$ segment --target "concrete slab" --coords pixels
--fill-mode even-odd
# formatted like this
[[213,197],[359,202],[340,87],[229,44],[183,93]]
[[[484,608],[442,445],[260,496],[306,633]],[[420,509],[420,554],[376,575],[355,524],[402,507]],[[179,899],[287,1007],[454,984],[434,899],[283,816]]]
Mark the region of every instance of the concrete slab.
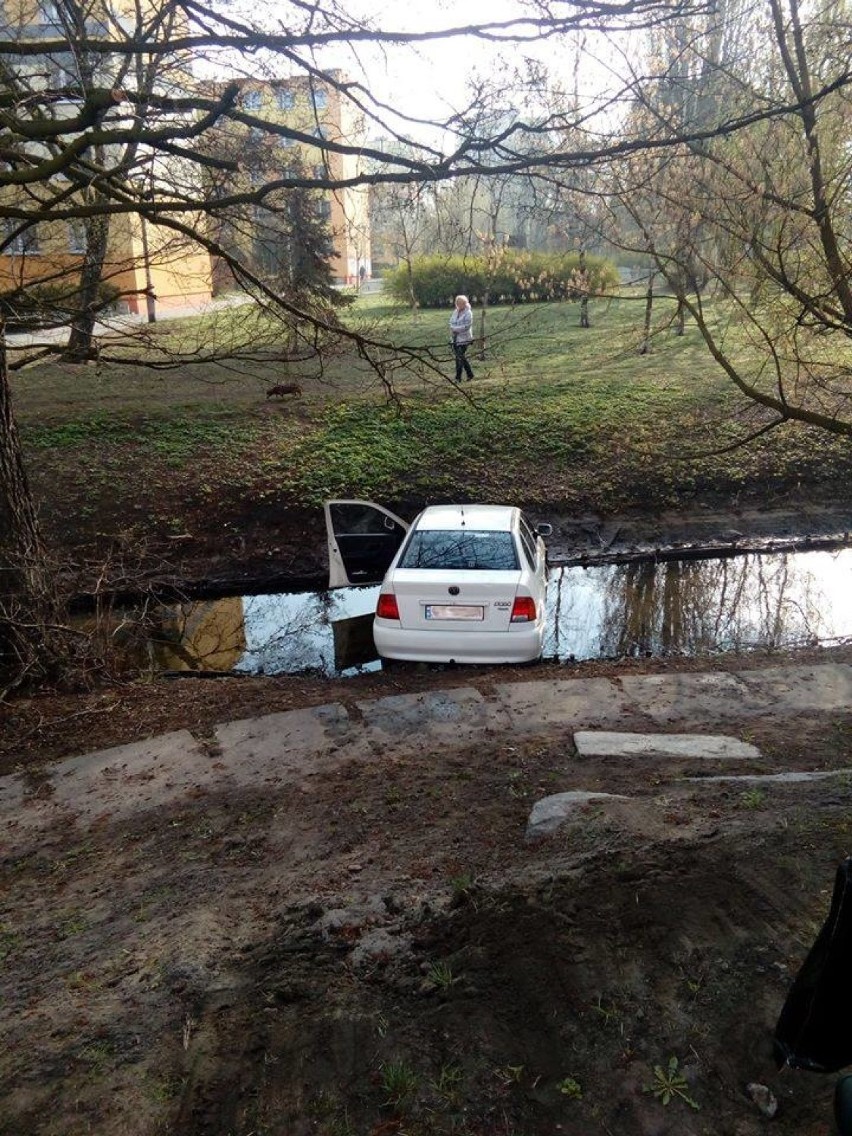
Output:
[[383,746],[391,743],[397,748],[420,748],[427,738],[430,744],[444,744],[463,745],[489,730],[494,730],[494,707],[487,702],[479,691],[470,687],[461,687],[448,690],[391,696],[374,700],[357,701],[356,706],[362,717],[368,736],[376,744]]
[[625,711],[627,701],[617,685],[608,679],[593,679],[554,680],[513,684],[497,684],[493,693],[508,713],[508,724],[512,730],[528,733],[542,733],[553,727],[591,726],[616,722]]
[[7,818],[15,815],[21,807],[27,794],[23,774],[13,774],[0,777],[0,828]]
[[738,759],[757,758],[761,756],[757,747],[730,736],[722,735],[642,733],[603,731],[576,731],[574,735],[574,742],[580,757],[614,756],[627,757],[661,757],[706,759],[727,758]]
[[760,712],[748,703],[746,690],[738,676],[723,672],[626,676],[619,680],[627,703],[633,710],[646,715],[659,724],[685,717],[716,720]]
[[242,785],[276,784],[313,771],[319,758],[346,752],[347,757],[361,746],[363,732],[340,703],[332,703],[316,707],[271,714],[257,718],[234,721],[217,727],[215,736],[219,749],[219,760],[232,783]]
[[37,786],[30,792],[24,780],[4,778],[3,783],[18,780],[18,787],[5,785],[0,816],[8,836],[70,820],[84,825],[103,820],[111,821],[191,795],[196,800],[199,793],[214,787],[221,775],[209,756],[188,731],[177,731],[149,739],[65,760],[49,768],[49,775],[39,779]]
[[735,775],[712,775],[704,777],[689,777],[680,779],[691,782],[740,782],[744,784],[757,783],[771,783],[790,784],[817,781],[835,777],[852,777],[852,769],[845,768],[834,770],[804,771],[787,771],[775,774]]
[[827,665],[781,667],[742,672],[740,678],[749,701],[764,708],[781,706],[785,712],[798,711],[828,711],[852,708],[852,666],[845,664],[825,664]]
[[628,797],[603,792],[569,791],[542,798],[534,804],[529,816],[526,831],[526,840],[533,840],[550,834],[573,817],[590,803],[611,800],[630,800]]

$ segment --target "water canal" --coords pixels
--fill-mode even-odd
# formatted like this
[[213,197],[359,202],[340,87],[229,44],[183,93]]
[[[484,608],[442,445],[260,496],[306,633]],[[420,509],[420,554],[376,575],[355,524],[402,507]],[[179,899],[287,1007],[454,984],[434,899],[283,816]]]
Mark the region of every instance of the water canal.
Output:
[[[558,662],[638,656],[684,656],[835,644],[852,638],[852,548],[834,551],[768,552],[711,558],[658,561],[652,559],[586,567],[552,567],[548,576],[548,623],[543,659]],[[268,675],[309,672],[341,677],[382,668],[372,644],[372,618],[378,587],[319,592],[240,596],[195,601],[166,608],[161,632],[150,647],[156,667],[164,671],[210,671]]]

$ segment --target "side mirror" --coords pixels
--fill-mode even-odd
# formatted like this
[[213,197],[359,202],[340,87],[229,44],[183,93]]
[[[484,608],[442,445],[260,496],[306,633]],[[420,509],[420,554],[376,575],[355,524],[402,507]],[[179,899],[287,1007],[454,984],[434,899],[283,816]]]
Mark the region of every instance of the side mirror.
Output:
[[536,534],[542,537],[548,537],[552,535],[553,529],[552,525],[548,523],[540,523],[542,524],[537,524],[535,530]]

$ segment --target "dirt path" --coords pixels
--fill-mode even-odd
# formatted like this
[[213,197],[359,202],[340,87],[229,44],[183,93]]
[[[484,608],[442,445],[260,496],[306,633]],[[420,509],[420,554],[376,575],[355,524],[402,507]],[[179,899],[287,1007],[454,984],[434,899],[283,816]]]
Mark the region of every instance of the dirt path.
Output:
[[[293,717],[266,718],[258,726],[196,729],[190,742],[202,776],[158,778],[152,762],[122,770],[106,759],[80,782],[81,762],[42,766],[2,783],[21,786],[23,827],[6,828],[0,937],[3,955],[2,1133],[111,1136],[390,1133],[758,1135],[767,1123],[745,1088],[752,1081],[768,1086],[780,1105],[772,1129],[787,1136],[826,1132],[833,1079],[773,1068],[770,1036],[787,988],[826,912],[835,865],[850,845],[849,788],[845,775],[804,783],[706,781],[707,773],[731,773],[730,760],[578,758],[572,737],[580,724],[643,730],[726,732],[757,746],[760,756],[736,763],[737,774],[839,769],[852,764],[852,717],[820,669],[797,702],[768,698],[767,670],[754,666],[733,678],[733,689],[765,692],[762,709],[730,697],[731,676],[722,671],[664,675],[593,674],[577,683],[559,679],[558,696],[546,705],[540,676],[517,687],[477,682],[478,701],[456,685],[441,703],[468,708],[437,734],[418,729],[418,706],[433,695],[401,693],[394,704],[345,695],[342,716],[319,710],[326,756],[269,770],[260,759],[294,736]],[[620,794],[625,800],[595,799],[549,836],[524,838],[534,802],[569,789]],[[477,719],[481,702],[504,710]],[[60,807],[78,784],[75,811]]]

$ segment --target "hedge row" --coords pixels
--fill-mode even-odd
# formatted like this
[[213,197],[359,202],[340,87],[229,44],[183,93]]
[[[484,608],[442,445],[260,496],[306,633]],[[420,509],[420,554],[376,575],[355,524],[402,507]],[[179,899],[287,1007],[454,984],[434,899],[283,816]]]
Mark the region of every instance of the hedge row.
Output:
[[577,300],[584,294],[598,294],[614,289],[618,283],[618,273],[615,265],[604,257],[585,255],[585,274],[580,270],[580,254],[575,252],[551,253],[505,250],[489,264],[484,257],[440,256],[421,257],[413,261],[410,270],[403,264],[385,274],[385,291],[402,302],[411,303],[412,295],[419,307],[430,308],[451,306],[457,294],[466,294],[472,303],[509,304],[550,300]]

